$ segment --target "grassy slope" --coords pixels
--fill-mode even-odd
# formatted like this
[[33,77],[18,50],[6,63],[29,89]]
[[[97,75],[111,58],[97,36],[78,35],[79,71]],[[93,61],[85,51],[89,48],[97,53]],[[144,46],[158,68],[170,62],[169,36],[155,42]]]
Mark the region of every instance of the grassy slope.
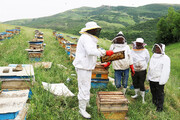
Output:
[[[78,112],[78,101],[76,96],[71,99],[71,97],[64,98],[55,96],[48,92],[44,90],[41,84],[42,81],[52,83],[65,83],[70,90],[77,96],[78,89],[76,77],[70,76],[70,75],[75,73],[74,66],[73,68],[72,63],[62,47],[59,46],[58,43],[52,35],[52,30],[44,29],[39,30],[44,32],[46,47],[44,53],[43,61],[49,61],[53,62],[52,68],[49,70],[44,70],[40,68],[34,68],[37,83],[32,89],[33,95],[30,101],[31,106],[30,106],[28,114],[28,119],[31,120],[67,120],[67,119],[74,120],[79,120],[83,119]],[[134,94],[134,91],[129,89],[127,91],[127,97],[130,102],[128,115],[129,119],[134,120],[140,119],[141,120],[150,120],[152,119],[163,120],[167,119],[172,120],[176,120],[179,118],[180,108],[179,102],[180,97],[179,88],[179,82],[180,74],[179,76],[180,66],[179,57],[180,43],[167,46],[166,50],[167,55],[169,55],[171,59],[171,75],[169,80],[165,88],[166,93],[165,98],[164,108],[165,112],[159,113],[155,112],[155,106],[151,102],[151,94],[148,92],[146,95],[146,100],[147,104],[141,105],[141,97],[136,100],[131,99],[130,96]],[[34,36],[34,28],[21,27],[22,30],[20,35],[15,36],[13,39],[7,40],[2,41],[3,45],[0,45],[0,66],[6,66],[9,64],[26,64],[31,63],[27,58],[27,52],[24,50],[29,47],[27,41],[31,40]],[[104,119],[103,116],[97,114],[96,97],[96,92],[100,90],[97,89],[91,89],[92,96],[90,101],[91,107],[87,109],[92,115],[92,120],[100,120]],[[100,40],[99,43],[103,48],[108,49],[111,43],[105,40]],[[5,31],[5,29],[10,29],[16,27],[9,25],[4,25],[0,24],[0,31]],[[115,91],[116,89],[112,84],[108,84],[107,89],[103,89],[103,91]],[[67,70],[58,68],[56,64],[61,64],[69,68]],[[70,83],[66,83],[66,80],[69,76],[71,79]],[[110,75],[113,76],[112,66],[110,70]],[[129,80],[129,86],[131,83],[131,76]],[[152,46],[149,46],[149,50],[151,50]]]

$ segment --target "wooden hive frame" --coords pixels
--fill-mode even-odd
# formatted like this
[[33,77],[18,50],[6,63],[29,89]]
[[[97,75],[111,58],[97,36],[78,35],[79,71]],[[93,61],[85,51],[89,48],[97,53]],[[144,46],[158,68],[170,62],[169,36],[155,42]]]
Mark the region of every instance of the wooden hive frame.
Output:
[[98,112],[100,112],[104,115],[106,119],[119,120],[124,120],[127,112],[128,112],[128,101],[125,97],[122,92],[116,91],[102,91],[97,93],[96,102],[98,108]]

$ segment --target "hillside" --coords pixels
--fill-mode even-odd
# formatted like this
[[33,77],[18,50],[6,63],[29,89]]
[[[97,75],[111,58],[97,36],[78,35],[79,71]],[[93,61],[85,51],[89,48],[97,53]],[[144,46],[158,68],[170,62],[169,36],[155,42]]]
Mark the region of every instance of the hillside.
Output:
[[[115,7],[111,6],[103,6],[95,8],[85,7],[69,10],[65,12],[57,14],[52,16],[39,18],[20,20],[8,21],[4,23],[15,25],[19,25],[31,27],[42,28],[49,28],[55,30],[73,34],[78,35],[79,35],[79,30],[84,27],[84,24],[89,21],[95,21],[103,28],[100,37],[102,38],[113,39],[116,34],[121,30],[122,30],[127,34],[127,38],[130,42],[138,37],[143,37],[149,43],[155,39],[155,36],[153,35],[149,37],[147,34],[152,33],[150,34],[154,34],[156,30],[156,27],[157,19],[162,16],[167,14],[169,6],[170,7],[174,7],[175,10],[180,10],[180,5],[158,4],[149,4],[151,5],[147,5],[138,7],[129,7],[119,6]],[[153,22],[149,23],[148,21],[147,26],[145,22],[150,20],[156,20]],[[138,31],[135,29],[140,27],[138,26],[142,26]],[[129,27],[132,26],[134,27]]]
[[[79,115],[78,110],[78,101],[77,96],[73,97],[61,97],[55,96],[49,92],[45,91],[42,86],[41,82],[56,83],[64,83],[76,96],[78,92],[77,78],[70,75],[76,73],[71,61],[70,60],[64,49],[60,46],[58,42],[52,34],[53,30],[49,29],[38,29],[44,32],[44,41],[46,45],[44,52],[42,61],[47,62],[53,62],[51,69],[47,70],[40,68],[34,68],[35,74],[36,83],[31,89],[33,93],[32,99],[28,100],[30,104],[27,119],[30,120],[83,120],[83,118]],[[168,82],[165,87],[165,94],[164,111],[160,113],[156,112],[156,107],[152,104],[151,99],[151,93],[147,91],[145,99],[147,104],[141,104],[141,97],[134,100],[129,96],[134,95],[134,91],[130,89],[127,90],[127,97],[129,101],[129,109],[127,117],[131,120],[155,120],[153,119],[162,120],[178,120],[180,111],[180,96],[179,87],[180,73],[179,75],[180,67],[180,53],[179,55],[180,47],[180,43],[175,43],[177,44],[172,44],[166,47],[166,53],[171,59],[171,73],[170,78]],[[21,34],[13,37],[15,38],[5,40],[0,42],[0,50],[0,66],[6,66],[9,64],[29,64],[34,62],[28,60],[28,55],[26,50],[24,49],[28,48],[28,41],[34,38],[34,31],[38,28],[21,27]],[[97,91],[116,91],[116,89],[110,82],[106,89],[91,89],[92,94],[90,103],[91,107],[86,110],[92,115],[92,120],[103,120],[105,119],[102,115],[97,113],[96,96]],[[100,39],[99,44],[102,48],[108,49],[111,43],[107,40]],[[7,29],[11,29],[15,28],[15,26],[3,24],[0,24],[0,33]],[[56,64],[61,64],[67,67],[67,69],[59,68]],[[114,77],[112,67],[111,67],[109,71],[111,77]],[[129,77],[128,87],[132,84],[131,77]],[[71,80],[69,83],[65,81],[69,76]],[[151,48],[152,48],[151,44],[148,49],[152,56]],[[149,87],[148,82],[145,82],[146,86]],[[65,36],[68,35],[65,33],[61,33]],[[65,39],[70,40],[70,38],[65,37]],[[74,37],[79,37],[78,35]],[[73,35],[67,34],[71,36]]]

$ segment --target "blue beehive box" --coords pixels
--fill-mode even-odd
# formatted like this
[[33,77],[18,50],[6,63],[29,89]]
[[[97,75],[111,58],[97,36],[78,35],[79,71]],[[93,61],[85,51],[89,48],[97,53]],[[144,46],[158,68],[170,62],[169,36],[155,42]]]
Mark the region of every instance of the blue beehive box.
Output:
[[28,58],[32,61],[37,61],[35,62],[41,61],[41,58]]
[[19,111],[12,113],[0,114],[0,120],[14,119],[15,119],[19,112]]
[[109,81],[109,79],[91,79],[91,87],[94,88],[106,88]]

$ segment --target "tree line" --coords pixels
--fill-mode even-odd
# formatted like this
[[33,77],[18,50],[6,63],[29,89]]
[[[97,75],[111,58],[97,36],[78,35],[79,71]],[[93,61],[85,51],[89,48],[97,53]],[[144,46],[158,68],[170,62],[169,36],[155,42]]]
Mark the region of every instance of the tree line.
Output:
[[168,44],[178,42],[180,41],[180,11],[175,11],[173,7],[170,7],[168,10],[168,12],[167,16],[162,17],[158,22],[157,25],[157,36],[156,41],[157,43],[161,43]]

